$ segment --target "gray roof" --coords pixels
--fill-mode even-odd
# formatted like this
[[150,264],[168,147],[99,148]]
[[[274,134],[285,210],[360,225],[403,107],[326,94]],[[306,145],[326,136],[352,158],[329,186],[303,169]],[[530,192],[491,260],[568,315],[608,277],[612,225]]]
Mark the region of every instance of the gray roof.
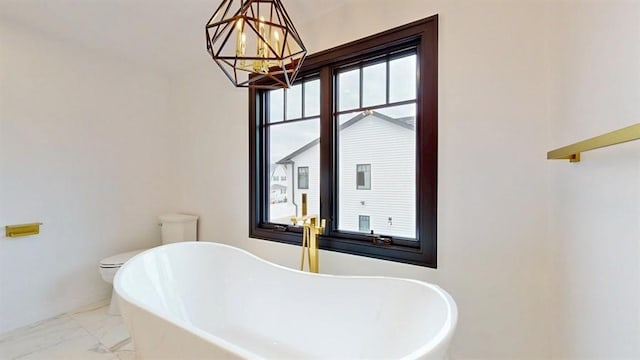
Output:
[[[341,125],[339,130],[341,131],[349,127],[368,116],[373,115],[378,118],[390,122],[394,124],[413,131],[415,128],[415,117],[412,116],[400,118],[393,118],[375,111],[364,111]],[[320,138],[317,138],[276,162],[276,164],[286,164],[291,162],[293,158],[306,151],[315,145],[319,144]]]

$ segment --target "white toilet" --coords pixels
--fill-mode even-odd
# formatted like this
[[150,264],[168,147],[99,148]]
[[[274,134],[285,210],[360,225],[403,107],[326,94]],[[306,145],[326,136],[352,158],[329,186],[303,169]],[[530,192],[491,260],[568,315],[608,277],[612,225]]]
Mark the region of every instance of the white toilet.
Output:
[[[159,216],[161,231],[162,244],[166,244],[184,241],[197,241],[197,223],[198,217],[194,215],[182,214],[175,213]],[[142,249],[118,254],[106,258],[100,261],[99,271],[103,279],[110,284],[112,284],[116,273],[124,263],[136,255],[148,249]],[[114,315],[119,314],[115,292],[113,292],[109,309],[109,314]]]

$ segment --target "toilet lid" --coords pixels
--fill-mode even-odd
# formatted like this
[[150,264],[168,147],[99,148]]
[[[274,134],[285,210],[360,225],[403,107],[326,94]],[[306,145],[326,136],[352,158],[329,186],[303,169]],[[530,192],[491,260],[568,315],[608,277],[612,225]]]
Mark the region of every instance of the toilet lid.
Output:
[[131,258],[145,250],[146,249],[141,249],[143,250],[138,250],[122,253],[108,257],[100,261],[100,267],[106,268],[111,267],[119,267]]

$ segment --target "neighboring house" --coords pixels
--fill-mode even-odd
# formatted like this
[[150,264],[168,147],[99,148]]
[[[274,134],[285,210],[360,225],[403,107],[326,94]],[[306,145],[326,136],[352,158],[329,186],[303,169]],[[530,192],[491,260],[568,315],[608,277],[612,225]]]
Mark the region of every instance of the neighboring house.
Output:
[[287,190],[289,186],[288,183],[287,165],[277,164],[271,167],[270,178],[270,203],[273,204],[278,203],[287,202]]
[[291,167],[287,164],[272,164],[270,171],[270,190],[269,221],[279,223],[290,224],[290,219],[296,212],[295,207],[292,203],[292,198],[293,194],[290,182],[291,180]]
[[[415,169],[415,134],[414,117],[397,119],[372,111],[357,115],[340,126],[339,143],[339,230],[367,232],[374,229],[374,233],[415,238],[415,186],[416,182]],[[316,139],[280,160],[276,164],[291,165],[293,178],[289,180],[292,202],[297,212],[297,217],[301,215],[301,194],[305,191],[308,195],[308,214],[319,214],[319,139]]]

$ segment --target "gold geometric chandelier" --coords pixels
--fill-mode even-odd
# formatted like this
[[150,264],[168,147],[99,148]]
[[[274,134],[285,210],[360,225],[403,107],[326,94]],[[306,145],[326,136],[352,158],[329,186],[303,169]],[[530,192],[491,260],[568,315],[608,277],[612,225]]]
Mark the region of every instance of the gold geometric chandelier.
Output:
[[280,0],[223,0],[206,25],[207,49],[213,59],[236,87],[246,87],[271,89],[291,87],[307,53],[299,35]]

